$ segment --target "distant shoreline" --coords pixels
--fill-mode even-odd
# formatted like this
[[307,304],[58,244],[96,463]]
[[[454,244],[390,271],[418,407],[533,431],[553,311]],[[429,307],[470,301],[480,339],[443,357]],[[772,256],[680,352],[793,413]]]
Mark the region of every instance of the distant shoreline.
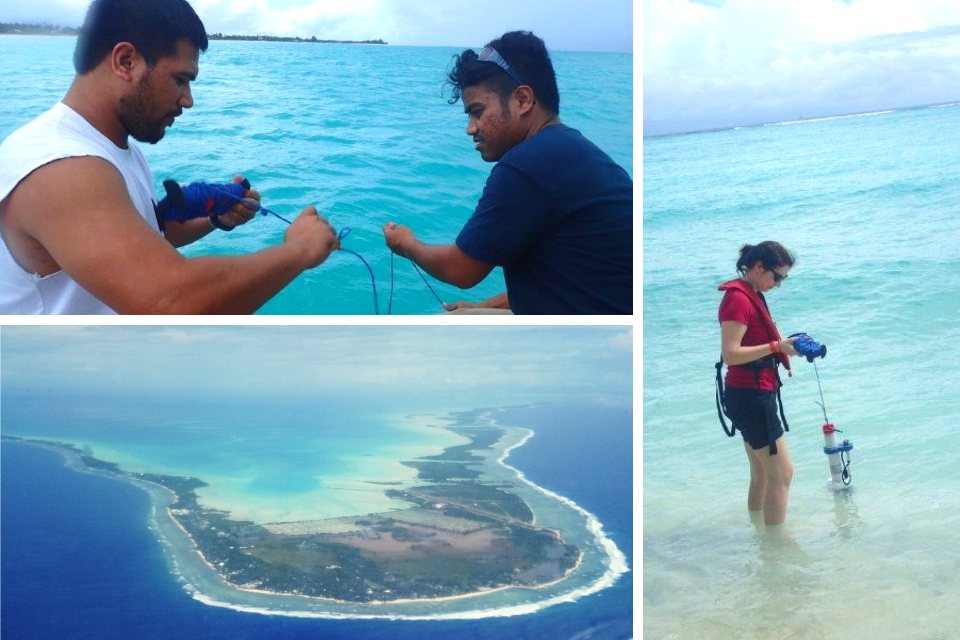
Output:
[[[328,44],[363,44],[386,45],[389,43],[381,39],[349,40],[318,39],[315,35],[308,38],[261,35],[243,35],[225,34],[219,33],[207,34],[209,40],[285,42]],[[75,36],[79,35],[79,27],[63,27],[46,24],[26,23],[0,23],[0,35],[24,35]]]
[[678,136],[711,133],[723,133],[736,130],[775,126],[812,123],[847,118],[880,115],[885,115],[891,113],[937,108],[959,106],[960,102],[954,101],[892,107],[868,111],[846,112],[833,114],[828,113],[806,117],[801,115],[793,120],[776,120],[698,129],[668,131],[641,136],[645,140]]
[[79,33],[79,28],[73,27],[63,27],[46,24],[26,23],[6,23],[0,22],[0,35],[62,35],[77,36]]
[[387,45],[388,43],[382,39],[357,41],[353,40],[339,40],[319,39],[314,36],[310,38],[290,37],[255,35],[225,35],[218,33],[214,34],[208,34],[208,39],[212,41],[216,40],[249,41],[286,42],[311,43],[326,44],[362,44]]

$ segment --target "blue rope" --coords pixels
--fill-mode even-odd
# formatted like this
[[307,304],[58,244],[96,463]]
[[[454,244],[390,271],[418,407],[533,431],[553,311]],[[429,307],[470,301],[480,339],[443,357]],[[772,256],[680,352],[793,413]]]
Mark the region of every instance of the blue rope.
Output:
[[[223,214],[235,204],[241,202],[250,208],[260,211],[263,216],[272,215],[288,225],[292,224],[290,220],[263,206],[259,202],[241,197],[249,188],[249,182],[225,184],[195,183],[182,187],[171,181],[165,181],[164,186],[168,194],[158,205],[158,211],[163,219],[168,220],[182,221],[194,218]],[[370,274],[376,315],[380,315],[376,282],[372,268],[362,255],[355,251],[342,247],[342,240],[353,231],[350,227],[344,227],[340,232],[338,238],[341,242],[341,250],[351,254],[360,259]],[[390,292],[387,315],[391,315],[395,279],[394,268],[394,255],[391,251],[390,268]],[[409,261],[442,307],[444,303],[414,261]]]
[[395,254],[391,250],[390,261],[390,294],[388,304],[388,311],[387,315],[392,315],[392,302],[394,286],[394,258]]
[[272,215],[285,222],[289,225],[292,223],[289,220],[269,209],[263,207],[255,201],[247,199],[244,199],[243,202],[252,208],[256,209],[261,211],[262,215],[266,216],[268,214]]
[[410,260],[411,263],[426,285],[431,292],[437,300],[441,307],[443,306],[443,302],[434,290],[420,269],[414,261]]
[[[375,310],[375,314],[379,316],[379,307],[377,295],[377,289],[374,274],[372,269],[365,259],[357,252],[342,247],[342,240],[353,230],[349,227],[344,227],[337,238],[341,241],[341,251],[344,251],[354,255],[361,260],[366,267],[369,273],[371,278]],[[391,293],[391,306],[392,304],[392,291]],[[389,306],[388,308],[388,315],[389,313]]]

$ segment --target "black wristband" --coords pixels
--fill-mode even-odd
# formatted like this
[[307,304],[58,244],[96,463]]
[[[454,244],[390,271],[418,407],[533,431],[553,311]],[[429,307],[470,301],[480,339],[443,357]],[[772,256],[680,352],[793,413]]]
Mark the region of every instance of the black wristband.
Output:
[[222,223],[217,215],[209,215],[208,219],[212,227],[228,232],[233,230],[236,226],[228,226]]

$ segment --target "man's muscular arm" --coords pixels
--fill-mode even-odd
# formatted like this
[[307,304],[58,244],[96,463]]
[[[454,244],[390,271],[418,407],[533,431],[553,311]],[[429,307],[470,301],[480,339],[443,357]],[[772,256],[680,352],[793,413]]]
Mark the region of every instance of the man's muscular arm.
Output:
[[184,258],[145,222],[130,201],[122,177],[110,163],[94,156],[58,160],[39,168],[22,181],[6,200],[3,215],[4,237],[14,256],[25,270],[45,275],[63,269],[84,288],[119,313],[248,313],[257,309],[305,269],[321,264],[338,244],[333,229],[309,207],[287,231],[284,243],[256,253],[237,257]]

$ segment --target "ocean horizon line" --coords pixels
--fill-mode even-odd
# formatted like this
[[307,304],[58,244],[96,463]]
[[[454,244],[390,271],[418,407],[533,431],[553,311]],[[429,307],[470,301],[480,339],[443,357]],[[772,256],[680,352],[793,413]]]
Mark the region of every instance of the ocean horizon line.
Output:
[[[381,38],[360,40],[334,40],[319,38],[313,39],[313,36],[278,36],[266,34],[234,34],[208,33],[208,38],[213,41],[302,44],[315,44],[360,46],[367,45],[379,47],[387,46],[393,48],[411,47],[426,48],[452,48],[457,49],[478,48],[482,47],[482,42],[469,45],[457,44],[429,44],[389,43]],[[78,27],[68,27],[42,24],[33,26],[47,27],[51,29],[61,30],[61,32],[37,32],[25,33],[0,30],[0,36],[23,37],[77,37]],[[550,48],[550,52],[596,54],[608,54],[633,55],[633,49],[570,49],[557,47]],[[4,23],[0,22],[0,26],[14,26],[20,23]]]
[[810,123],[847,118],[887,114],[929,109],[951,107],[960,105],[960,100],[887,108],[863,111],[849,112],[808,117],[801,117],[793,120],[767,121],[745,124],[659,133],[641,136],[643,140],[697,134],[714,133],[771,126],[777,126]]

